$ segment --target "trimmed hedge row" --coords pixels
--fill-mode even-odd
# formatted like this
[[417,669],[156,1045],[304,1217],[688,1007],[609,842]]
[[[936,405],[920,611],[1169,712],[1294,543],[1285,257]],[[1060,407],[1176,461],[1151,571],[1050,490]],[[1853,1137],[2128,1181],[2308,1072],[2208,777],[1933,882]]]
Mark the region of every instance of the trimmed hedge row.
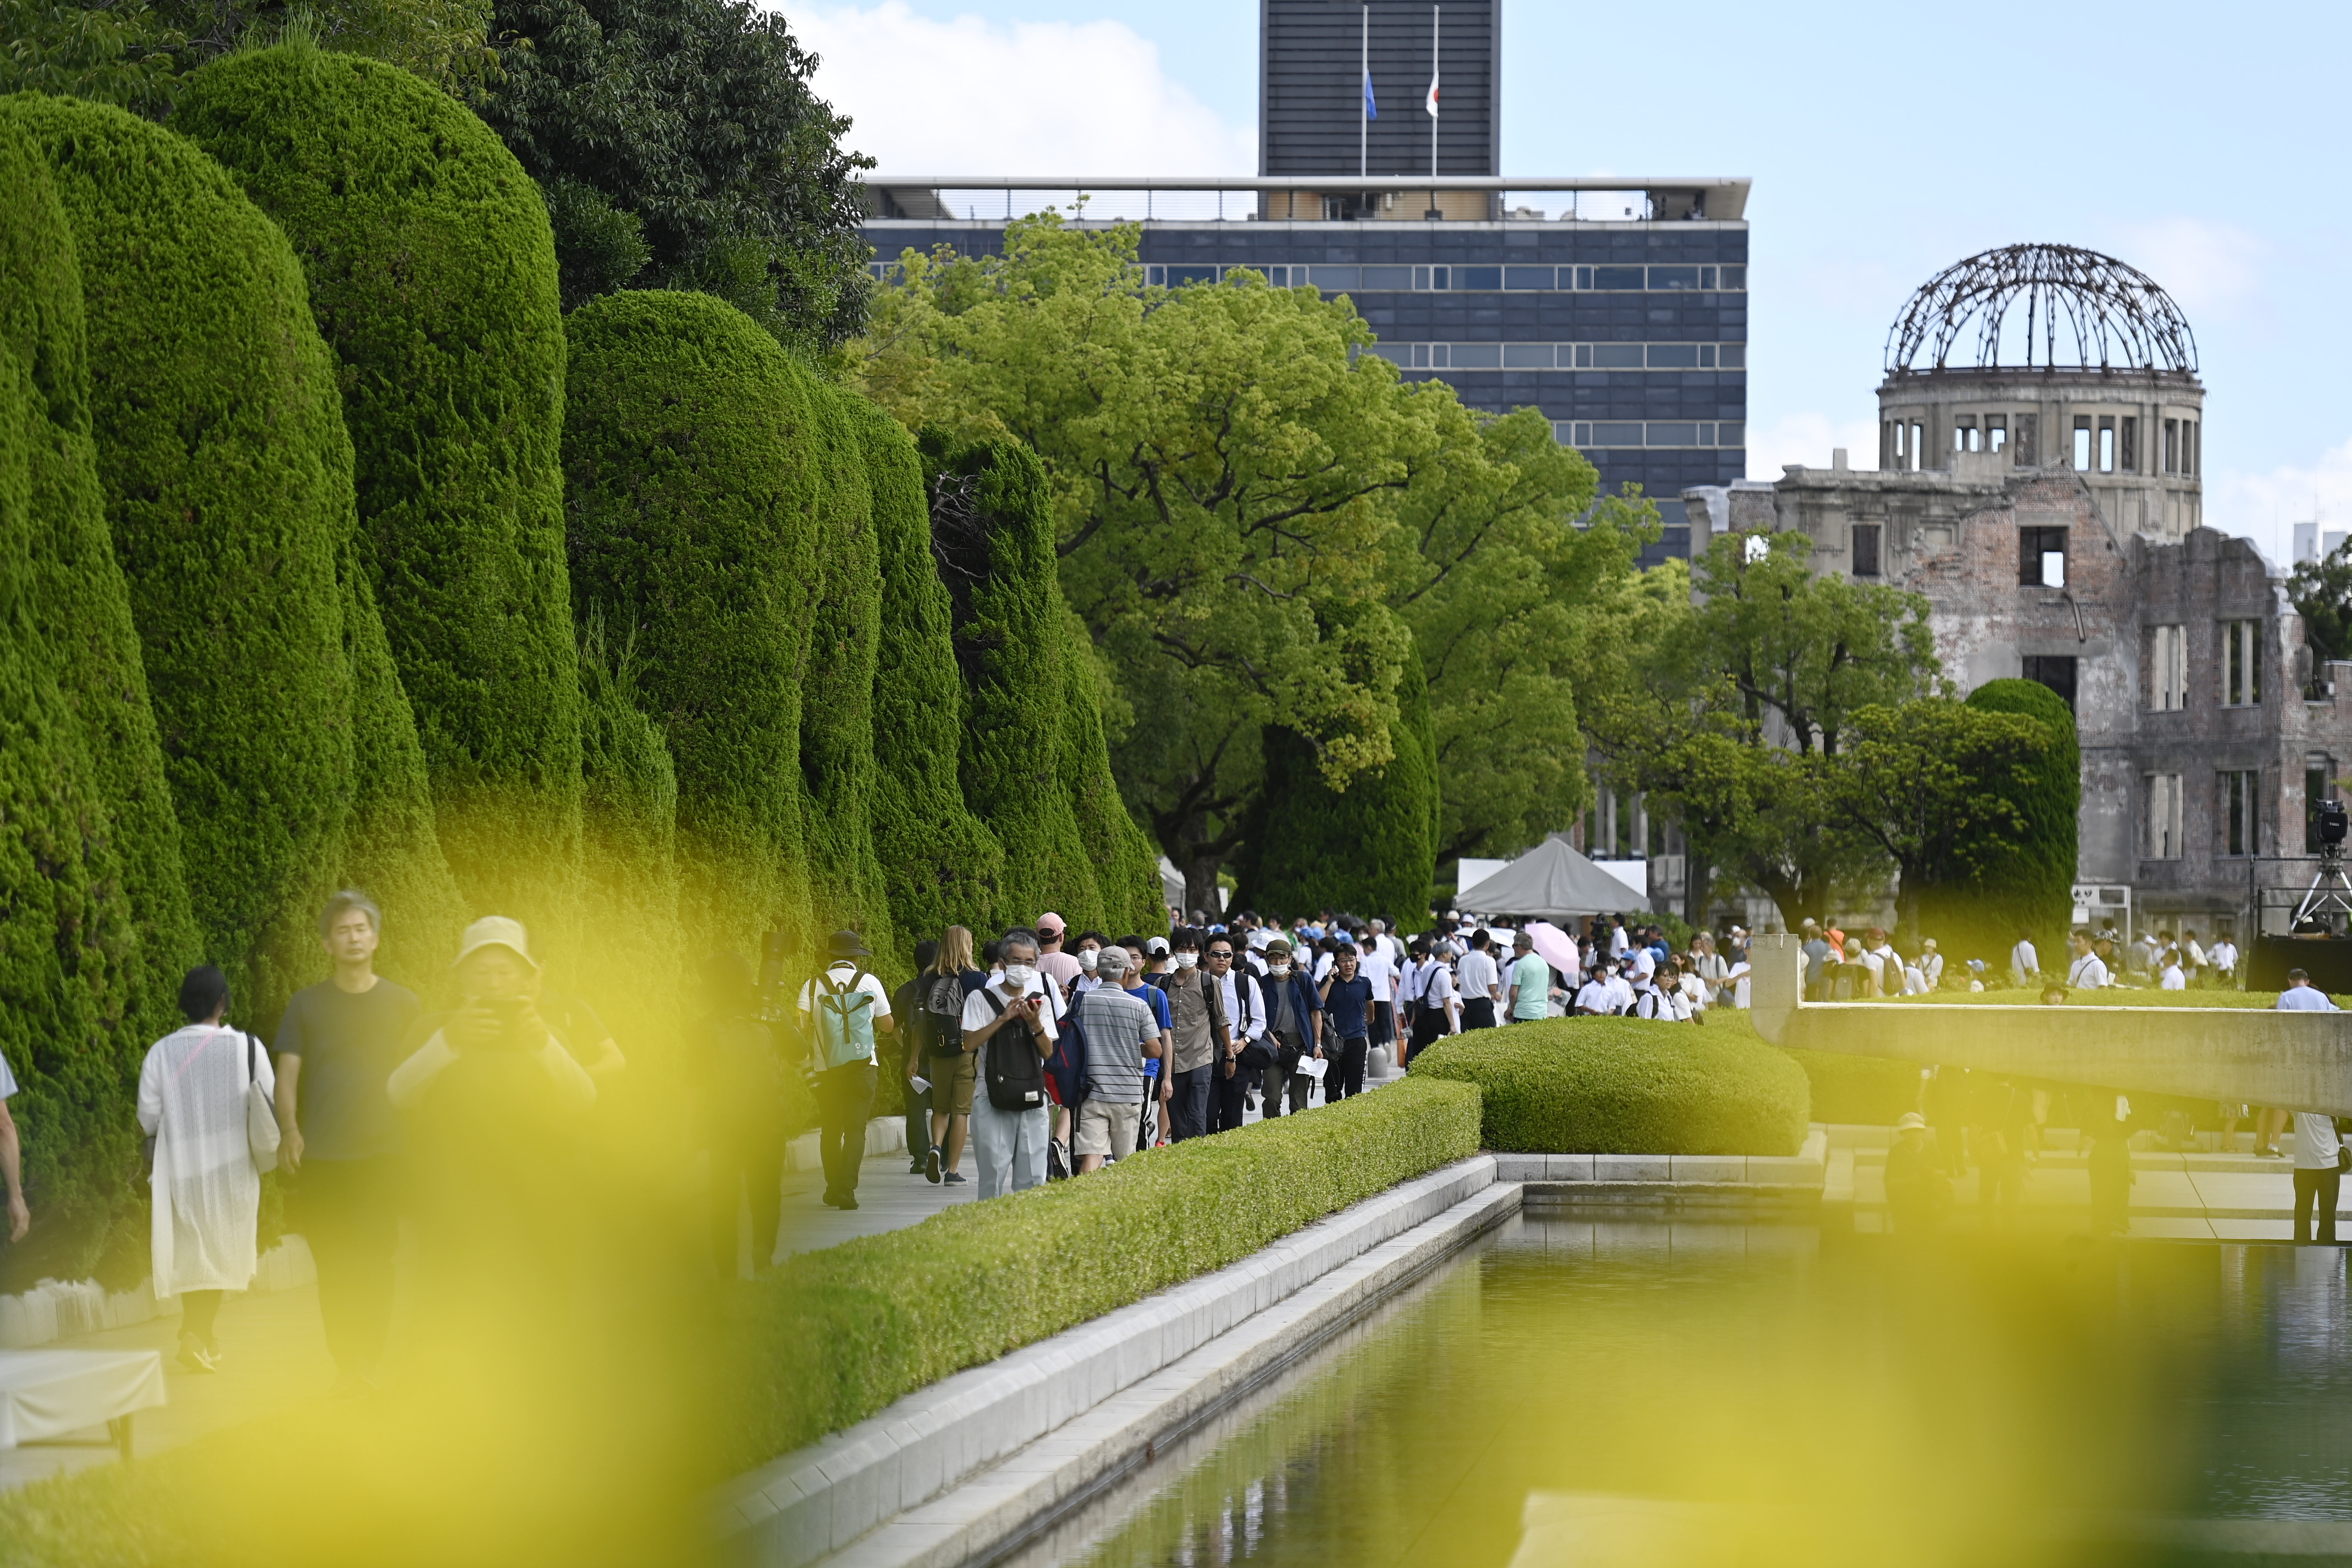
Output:
[[1282,1237],[1399,1183],[1477,1152],[1480,1095],[1469,1085],[1413,1080],[1329,1107],[1149,1152],[1087,1177],[943,1211],[917,1226],[797,1257],[746,1292],[740,1331],[738,1469],[790,1451],[870,1415],[908,1393],[1241,1258]]
[[579,891],[582,780],[577,655],[565,560],[561,452],[566,355],[551,234],[542,195],[493,132],[447,94],[393,66],[298,43],[222,57],[189,76],[171,123],[220,162],[285,232],[307,272],[311,310],[340,361],[364,552],[434,782],[439,841],[471,905],[523,918],[560,952],[572,945]]
[[1474,1083],[1483,1091],[1483,1146],[1507,1152],[1794,1155],[1806,1134],[1810,1110],[1806,1074],[1790,1058],[1764,1045],[1749,1032],[1619,1018],[1562,1018],[1454,1036],[1413,1058],[1412,1077]]
[[11,101],[8,112],[46,150],[85,278],[94,431],[109,531],[126,580],[183,841],[191,903],[209,957],[227,973],[241,1016],[271,1019],[319,965],[310,921],[334,879],[353,774],[352,698],[336,559],[352,528],[352,457],[332,359],[311,320],[302,273],[285,237],[213,161],[184,139],[107,104],[29,95]]

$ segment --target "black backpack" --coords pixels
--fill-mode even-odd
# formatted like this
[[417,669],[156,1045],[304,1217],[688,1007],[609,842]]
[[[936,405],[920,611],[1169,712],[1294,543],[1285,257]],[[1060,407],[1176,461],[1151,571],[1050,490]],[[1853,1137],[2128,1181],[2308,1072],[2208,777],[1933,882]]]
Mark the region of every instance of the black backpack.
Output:
[[927,1032],[925,1049],[927,1055],[946,1057],[961,1054],[963,1048],[961,1018],[964,993],[961,977],[954,975],[931,975],[925,979],[920,1007],[921,1022]]
[[[999,1110],[1016,1112],[1046,1105],[1045,1060],[1038,1053],[1026,1023],[997,1029],[985,1042],[983,1073],[989,1102]],[[981,992],[995,1016],[1002,1016],[1005,1008],[992,990]]]

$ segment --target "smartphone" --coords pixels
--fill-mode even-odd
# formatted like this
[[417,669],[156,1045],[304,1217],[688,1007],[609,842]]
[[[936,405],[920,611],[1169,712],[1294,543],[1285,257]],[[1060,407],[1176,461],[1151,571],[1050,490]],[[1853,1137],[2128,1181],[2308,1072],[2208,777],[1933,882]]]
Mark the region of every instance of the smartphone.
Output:
[[505,1049],[516,1047],[520,1044],[516,1033],[525,1004],[522,998],[485,998],[482,1003],[497,1018],[499,1031],[499,1037],[490,1044],[490,1048]]

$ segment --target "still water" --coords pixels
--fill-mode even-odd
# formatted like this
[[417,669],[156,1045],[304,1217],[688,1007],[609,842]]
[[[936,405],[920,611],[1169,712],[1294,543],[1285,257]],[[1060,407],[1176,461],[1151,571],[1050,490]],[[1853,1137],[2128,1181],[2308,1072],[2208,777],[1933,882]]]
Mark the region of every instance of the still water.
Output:
[[1388,1304],[1013,1561],[1023,1568],[1549,1568],[1554,1564],[2053,1564],[2228,1561],[2182,1548],[2183,1531],[2244,1550],[2284,1531],[2352,1542],[2352,1369],[2345,1254],[2333,1247],[1835,1237],[1804,1226],[1596,1223],[1529,1212]]

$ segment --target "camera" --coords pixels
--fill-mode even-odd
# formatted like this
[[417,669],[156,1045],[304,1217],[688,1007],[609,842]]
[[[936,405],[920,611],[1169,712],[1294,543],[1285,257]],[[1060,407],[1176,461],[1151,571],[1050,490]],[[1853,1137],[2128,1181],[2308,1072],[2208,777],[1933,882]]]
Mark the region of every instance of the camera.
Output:
[[2317,803],[2314,809],[2314,821],[2318,842],[2326,849],[2342,845],[2347,835],[2347,813],[2346,805],[2340,799],[2329,798]]

